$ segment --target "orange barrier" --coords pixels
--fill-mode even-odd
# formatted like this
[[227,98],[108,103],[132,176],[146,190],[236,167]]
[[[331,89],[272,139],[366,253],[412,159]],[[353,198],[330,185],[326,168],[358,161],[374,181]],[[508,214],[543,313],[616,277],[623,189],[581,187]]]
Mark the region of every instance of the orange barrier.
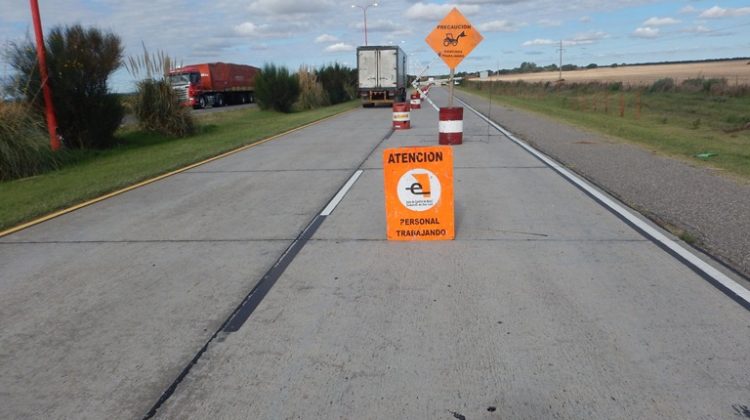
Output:
[[458,145],[462,144],[463,130],[463,107],[446,107],[439,110],[439,144],[444,145]]
[[410,103],[403,103],[394,103],[392,108],[393,114],[393,129],[410,129]]
[[421,109],[421,98],[419,93],[415,93],[411,94],[411,99],[410,101],[411,109]]

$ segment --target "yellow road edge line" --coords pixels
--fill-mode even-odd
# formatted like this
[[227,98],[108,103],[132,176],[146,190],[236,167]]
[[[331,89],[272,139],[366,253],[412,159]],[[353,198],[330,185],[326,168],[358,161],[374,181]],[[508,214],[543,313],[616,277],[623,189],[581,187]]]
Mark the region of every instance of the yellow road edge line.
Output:
[[197,167],[229,156],[263,144],[309,127],[356,110],[359,108],[353,108],[306,124],[304,125],[240,147],[210,158],[164,174],[148,179],[124,188],[106,194],[73,206],[60,210],[0,232],[0,238],[1,238],[66,214],[125,193]]

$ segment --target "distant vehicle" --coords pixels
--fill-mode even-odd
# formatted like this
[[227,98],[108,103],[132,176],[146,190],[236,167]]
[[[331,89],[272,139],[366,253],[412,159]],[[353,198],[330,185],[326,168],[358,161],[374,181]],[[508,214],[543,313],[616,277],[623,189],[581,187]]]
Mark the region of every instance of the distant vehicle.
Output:
[[183,106],[190,106],[194,108],[204,108],[208,106],[218,107],[230,104],[250,103],[254,101],[255,76],[261,71],[257,67],[246,65],[219,62],[188,65],[169,71],[169,80],[171,85],[177,93]]
[[406,101],[407,77],[407,72],[406,54],[402,49],[396,46],[365,46],[357,48],[358,88],[358,95],[361,99],[364,107],[371,106],[377,104],[389,104]]
[[448,78],[444,78],[436,79],[433,77],[431,77],[427,80],[431,83],[443,86],[446,85],[450,85],[452,79],[454,84],[455,85],[460,85],[461,80],[463,80],[463,77],[454,77],[453,79]]

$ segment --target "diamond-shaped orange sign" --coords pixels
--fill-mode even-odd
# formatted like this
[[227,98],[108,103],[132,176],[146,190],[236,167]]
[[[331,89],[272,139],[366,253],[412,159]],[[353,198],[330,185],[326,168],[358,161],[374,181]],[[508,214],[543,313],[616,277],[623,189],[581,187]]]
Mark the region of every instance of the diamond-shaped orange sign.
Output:
[[460,12],[454,7],[449,13],[436,27],[427,37],[426,41],[430,46],[446,64],[451,69],[455,69],[460,62],[483,40],[482,36]]

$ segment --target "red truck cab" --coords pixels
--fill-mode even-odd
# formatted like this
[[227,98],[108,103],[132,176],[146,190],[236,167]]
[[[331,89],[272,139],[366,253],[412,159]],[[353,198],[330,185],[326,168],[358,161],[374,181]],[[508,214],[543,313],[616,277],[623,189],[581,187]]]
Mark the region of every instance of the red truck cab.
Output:
[[215,63],[195,64],[182,67],[170,71],[169,76],[170,83],[179,96],[182,105],[197,108],[204,108],[208,106],[222,106],[235,103],[248,103],[254,101],[254,85],[255,77],[260,70],[252,66],[219,62]]

